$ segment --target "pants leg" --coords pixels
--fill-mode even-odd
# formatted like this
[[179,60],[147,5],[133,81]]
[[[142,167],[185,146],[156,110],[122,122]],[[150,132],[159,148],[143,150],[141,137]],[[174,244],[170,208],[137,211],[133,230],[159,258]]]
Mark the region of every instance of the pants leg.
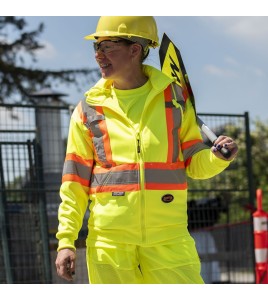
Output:
[[201,267],[199,258],[196,250],[195,243],[191,236],[186,236],[161,244],[141,246],[111,243],[99,243],[94,246],[88,246],[87,251],[87,264],[90,284],[138,284],[142,283],[153,284],[195,284],[204,283],[200,273]]
[[196,249],[194,240],[189,236],[176,239],[164,244],[147,247],[138,247],[138,251],[144,283],[151,284],[202,284],[204,282],[200,274],[201,266],[198,254]]
[[136,284],[143,283],[143,279],[139,268],[139,264],[137,256],[137,249],[135,245],[119,244],[113,244],[115,245],[101,243],[103,244],[99,246],[89,246],[87,249],[87,266],[88,270],[89,282],[93,284]]

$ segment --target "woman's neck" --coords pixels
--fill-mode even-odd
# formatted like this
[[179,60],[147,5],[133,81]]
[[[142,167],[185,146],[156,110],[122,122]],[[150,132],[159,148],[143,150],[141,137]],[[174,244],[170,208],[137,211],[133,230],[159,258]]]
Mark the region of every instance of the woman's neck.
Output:
[[128,76],[123,77],[125,78],[119,79],[115,79],[113,83],[114,88],[123,90],[132,89],[138,88],[142,86],[147,82],[148,78],[143,72],[141,69],[140,72],[133,73]]

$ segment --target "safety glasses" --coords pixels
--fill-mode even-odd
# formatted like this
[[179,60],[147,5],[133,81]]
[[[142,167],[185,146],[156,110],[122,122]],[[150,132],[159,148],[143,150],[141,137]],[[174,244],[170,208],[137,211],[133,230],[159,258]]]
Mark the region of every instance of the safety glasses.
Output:
[[93,43],[94,50],[95,52],[100,51],[105,54],[107,54],[113,51],[120,45],[117,44],[124,43],[125,43],[125,40],[121,40],[123,39],[119,40],[104,40],[98,43],[98,42]]

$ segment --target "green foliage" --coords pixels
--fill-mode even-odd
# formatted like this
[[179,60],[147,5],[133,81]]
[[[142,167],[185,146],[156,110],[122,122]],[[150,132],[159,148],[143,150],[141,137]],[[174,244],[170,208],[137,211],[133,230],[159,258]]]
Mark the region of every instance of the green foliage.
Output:
[[[224,134],[233,137],[239,146],[239,151],[237,157],[225,171],[211,179],[205,180],[189,180],[189,185],[192,192],[189,194],[197,199],[219,196],[223,198],[228,208],[228,222],[239,222],[249,220],[250,217],[256,206],[255,192],[257,188],[263,189],[263,209],[268,213],[268,173],[267,169],[268,163],[268,124],[257,119],[252,122],[252,128],[250,134],[250,140],[246,141],[246,136],[244,127],[244,123],[232,124],[225,125],[223,130]],[[250,192],[249,190],[251,178],[254,195],[254,199],[250,199]],[[219,223],[226,223],[226,214],[222,213]],[[248,150],[251,145],[250,157],[248,157]],[[250,176],[251,165],[252,167],[252,175]]]
[[[45,86],[56,85],[60,83],[69,84],[75,84],[79,89],[79,83],[81,80],[81,76],[86,77],[89,82],[99,77],[99,71],[96,69],[83,69],[53,70],[42,70],[25,66],[25,57],[28,55],[34,64],[36,61],[36,51],[44,47],[40,44],[38,40],[44,29],[44,24],[41,23],[36,30],[30,31],[26,30],[27,24],[23,18],[8,16],[9,17],[0,16],[0,87],[0,102],[7,102],[7,99],[10,99],[16,95],[20,95],[22,99],[33,91],[39,90]],[[12,31],[12,37],[7,33]]]
[[252,151],[253,173],[256,188],[261,188],[268,191],[268,173],[267,169],[268,165],[268,126],[264,123],[257,119],[254,123],[255,127],[251,135]]

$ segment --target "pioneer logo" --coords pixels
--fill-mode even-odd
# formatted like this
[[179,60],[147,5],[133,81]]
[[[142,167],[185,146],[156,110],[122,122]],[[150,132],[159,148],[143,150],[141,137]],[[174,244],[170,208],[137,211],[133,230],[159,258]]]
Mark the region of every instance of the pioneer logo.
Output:
[[174,200],[174,196],[170,194],[165,194],[167,195],[162,196],[161,200],[165,203],[169,203],[173,201]]

